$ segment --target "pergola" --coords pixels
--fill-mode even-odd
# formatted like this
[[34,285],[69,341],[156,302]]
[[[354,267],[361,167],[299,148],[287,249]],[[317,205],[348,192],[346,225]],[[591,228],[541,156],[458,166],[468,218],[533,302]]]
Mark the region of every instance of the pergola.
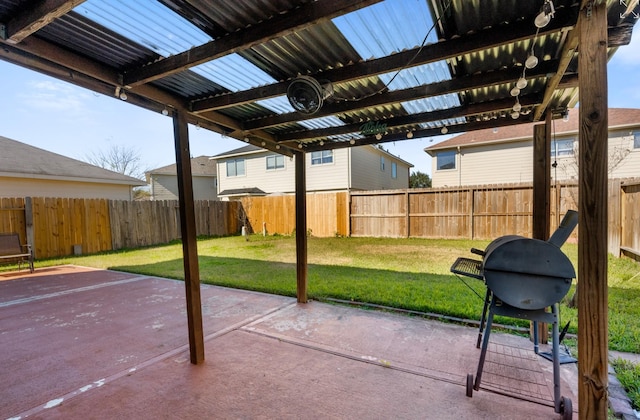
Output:
[[629,43],[638,11],[638,0],[538,0],[532,1],[490,0],[479,2],[464,0],[303,0],[156,0],[123,1],[91,0],[0,0],[0,59],[19,65],[173,118],[179,186],[191,362],[197,364],[204,360],[204,350],[188,133],[188,123],[295,158],[298,302],[306,302],[307,268],[305,201],[305,157],[308,153],[433,136],[529,122],[541,122],[534,131],[534,236],[545,240],[549,234],[550,122],[580,101],[579,178],[579,405],[581,418],[605,418],[607,409],[607,61],[619,47]]

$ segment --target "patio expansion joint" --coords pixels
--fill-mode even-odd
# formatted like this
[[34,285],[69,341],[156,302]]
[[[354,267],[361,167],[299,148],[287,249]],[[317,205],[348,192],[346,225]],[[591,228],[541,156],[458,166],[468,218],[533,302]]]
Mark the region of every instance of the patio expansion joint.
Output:
[[0,308],[2,308],[25,303],[30,303],[36,301],[48,299],[66,295],[99,289],[105,287],[114,286],[138,281],[150,278],[147,276],[137,276],[130,278],[116,281],[101,283],[89,286],[69,289],[47,294],[28,297],[0,303]]
[[[21,419],[41,413],[50,408],[53,408],[73,398],[81,395],[91,390],[96,389],[124,377],[130,376],[143,369],[168,359],[189,350],[189,345],[187,344],[158,355],[131,367],[118,372],[85,385],[72,391],[23,412],[10,417],[6,420],[16,420]],[[204,337],[204,341],[207,342],[232,332],[238,330],[247,325],[254,323],[271,316],[296,304],[287,302],[245,319],[213,333],[209,334]],[[109,283],[112,284],[120,284],[147,278],[146,276]],[[77,291],[90,290],[94,288],[104,287],[109,284],[100,285],[83,288],[73,289]]]
[[250,334],[256,335],[312,350],[355,361],[389,369],[413,375],[449,383],[460,386],[465,386],[465,378],[459,375],[413,365],[397,361],[380,358],[339,349],[326,345],[306,341],[289,337],[285,335],[273,332],[262,331],[252,327],[256,323],[248,325],[240,329],[240,331]]

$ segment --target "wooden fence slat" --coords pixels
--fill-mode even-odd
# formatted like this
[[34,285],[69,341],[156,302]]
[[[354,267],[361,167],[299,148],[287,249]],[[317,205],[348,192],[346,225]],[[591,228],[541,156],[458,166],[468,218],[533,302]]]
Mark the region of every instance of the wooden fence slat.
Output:
[[[325,193],[307,194],[307,225],[313,236],[326,237],[333,236],[406,237],[407,229],[415,238],[460,238],[489,239],[508,234],[515,234],[530,237],[532,229],[532,185],[478,186],[461,188]],[[73,245],[80,245],[83,253],[87,253],[165,243],[180,238],[179,215],[176,201],[114,201],[102,199],[65,199],[35,196],[31,201],[33,220],[33,246],[36,258],[58,257],[73,254]],[[236,234],[241,230],[241,214],[247,213],[252,231],[260,233],[265,222],[268,234],[292,234],[295,228],[295,196],[244,197],[241,201],[195,202],[198,235],[220,236]],[[627,180],[623,182],[614,180],[609,183],[609,252],[619,256],[621,247],[640,255],[640,182]],[[0,233],[17,232],[26,244],[25,198],[4,198],[0,199]],[[551,195],[552,231],[568,209],[577,209],[577,185],[556,184]],[[575,231],[569,240],[575,241],[578,235]]]

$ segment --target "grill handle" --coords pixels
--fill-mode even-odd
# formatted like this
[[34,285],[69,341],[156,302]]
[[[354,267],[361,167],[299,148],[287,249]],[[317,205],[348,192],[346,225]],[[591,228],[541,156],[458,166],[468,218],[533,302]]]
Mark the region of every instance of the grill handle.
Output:
[[560,248],[565,242],[571,234],[578,223],[578,212],[574,210],[568,210],[561,222],[559,226],[549,239],[548,242]]
[[483,257],[487,254],[486,253],[484,250],[482,250],[475,248],[471,248],[470,252],[474,254],[479,255]]

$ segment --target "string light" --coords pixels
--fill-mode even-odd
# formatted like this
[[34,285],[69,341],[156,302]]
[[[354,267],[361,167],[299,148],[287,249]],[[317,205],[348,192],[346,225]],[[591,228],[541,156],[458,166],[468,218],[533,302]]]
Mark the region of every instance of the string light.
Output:
[[516,102],[512,108],[510,115],[513,119],[517,119],[522,115],[527,115],[532,111],[522,109],[522,106],[519,101],[519,96],[522,90],[527,87],[528,83],[526,76],[526,70],[535,68],[538,63],[538,59],[534,53],[534,49],[540,29],[548,25],[555,13],[554,6],[552,0],[545,0],[538,15],[534,18],[534,23],[537,28],[536,33],[531,43],[531,49],[524,63],[524,68],[520,77],[516,82],[514,87],[510,91],[511,96],[516,97]]
[[545,0],[541,9],[540,13],[535,17],[534,23],[537,28],[542,28],[548,25],[555,13],[554,6],[551,0]]

